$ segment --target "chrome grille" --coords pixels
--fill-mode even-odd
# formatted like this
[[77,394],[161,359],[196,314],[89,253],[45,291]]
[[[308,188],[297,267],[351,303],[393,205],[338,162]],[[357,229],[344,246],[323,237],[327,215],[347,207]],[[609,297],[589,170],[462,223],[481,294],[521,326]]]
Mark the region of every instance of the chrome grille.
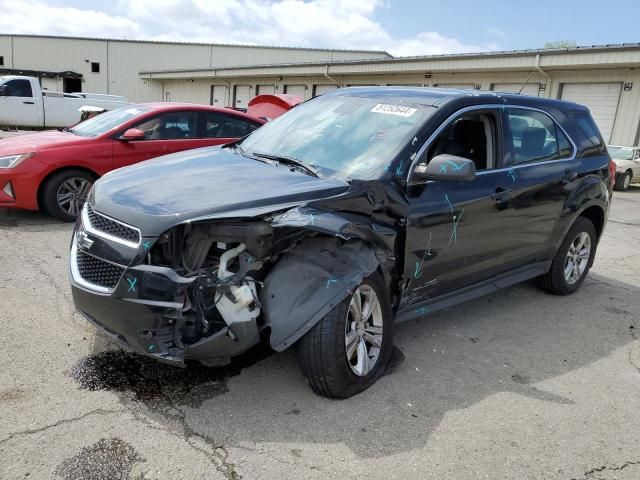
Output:
[[120,239],[137,244],[140,240],[140,235],[138,231],[121,223],[111,219],[93,210],[91,206],[87,203],[87,214],[92,228],[96,230]]
[[92,284],[111,289],[115,288],[121,277],[124,272],[125,268],[109,263],[78,250],[76,254],[76,260],[78,272],[85,281]]

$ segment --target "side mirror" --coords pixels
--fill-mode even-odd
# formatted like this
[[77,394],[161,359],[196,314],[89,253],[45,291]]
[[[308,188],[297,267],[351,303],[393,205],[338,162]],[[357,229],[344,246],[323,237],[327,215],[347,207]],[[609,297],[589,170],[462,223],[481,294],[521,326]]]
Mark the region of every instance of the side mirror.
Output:
[[426,166],[423,162],[418,164],[412,173],[412,183],[418,183],[429,180],[444,181],[469,182],[475,179],[476,173],[475,163],[472,160],[462,157],[446,154],[436,155]]
[[135,128],[131,128],[127,130],[126,130],[123,135],[119,137],[120,140],[127,141],[144,140],[145,138],[145,134],[142,130]]

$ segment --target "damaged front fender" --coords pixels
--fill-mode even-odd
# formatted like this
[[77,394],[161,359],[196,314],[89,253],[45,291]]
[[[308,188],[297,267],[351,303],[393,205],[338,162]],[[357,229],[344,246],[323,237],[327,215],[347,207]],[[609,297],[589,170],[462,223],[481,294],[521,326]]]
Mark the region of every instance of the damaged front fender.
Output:
[[271,327],[271,347],[277,351],[282,351],[294,343],[306,333],[323,317],[350,294],[364,278],[376,271],[380,263],[373,249],[361,241],[344,242],[334,237],[314,237],[303,240],[276,264],[265,280],[261,295],[266,324]]

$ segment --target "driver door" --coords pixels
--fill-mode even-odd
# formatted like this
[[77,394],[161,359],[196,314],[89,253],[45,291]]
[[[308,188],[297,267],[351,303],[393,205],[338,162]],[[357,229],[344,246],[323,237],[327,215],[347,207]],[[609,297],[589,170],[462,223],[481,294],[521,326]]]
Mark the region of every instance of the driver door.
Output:
[[509,244],[505,239],[510,225],[504,224],[500,204],[500,186],[512,182],[507,171],[495,168],[502,154],[502,132],[500,111],[491,109],[479,109],[462,114],[449,122],[426,149],[423,162],[427,163],[436,155],[449,154],[472,159],[476,167],[476,178],[469,182],[433,181],[408,187],[410,206],[407,227],[404,280],[406,288],[402,301],[403,308],[418,304],[483,281],[509,268],[502,260]]
[[125,132],[119,132],[114,140],[113,155],[113,167],[118,168],[190,148],[195,148],[194,139],[196,133],[197,111],[172,111],[148,117],[136,124],[128,127],[142,130],[145,134],[145,139],[125,141],[117,138]]

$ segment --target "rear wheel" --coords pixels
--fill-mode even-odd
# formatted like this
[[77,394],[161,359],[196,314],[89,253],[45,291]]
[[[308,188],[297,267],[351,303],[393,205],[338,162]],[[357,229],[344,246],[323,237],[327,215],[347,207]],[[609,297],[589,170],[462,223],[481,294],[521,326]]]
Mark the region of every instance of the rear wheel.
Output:
[[586,277],[592,265],[595,254],[597,240],[595,227],[591,221],[584,217],[578,217],[566,236],[555,256],[550,271],[540,278],[541,286],[552,294],[565,295],[575,292],[580,286]]
[[338,305],[301,339],[299,349],[301,368],[310,385],[317,394],[335,398],[347,398],[364,390],[373,384],[384,372],[390,360],[393,348],[393,315],[384,283],[377,272],[362,281],[354,293]]
[[628,190],[631,183],[632,177],[632,172],[628,171],[617,175],[614,187],[615,189],[620,191],[624,191]]
[[43,208],[52,216],[60,220],[69,222],[74,221],[79,214],[86,200],[95,178],[92,174],[82,170],[72,169],[74,170],[65,170],[55,174],[49,178],[43,188],[42,195]]

